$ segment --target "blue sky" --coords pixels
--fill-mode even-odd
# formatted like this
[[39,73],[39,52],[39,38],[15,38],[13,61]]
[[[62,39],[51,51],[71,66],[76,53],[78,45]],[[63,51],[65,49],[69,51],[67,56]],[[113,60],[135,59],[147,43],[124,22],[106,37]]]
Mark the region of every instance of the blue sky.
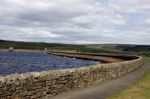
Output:
[[25,41],[45,42],[56,43],[66,43],[81,44],[94,43],[98,44],[99,43],[112,43],[135,44],[150,44],[150,0],[0,0],[0,39],[10,40]]

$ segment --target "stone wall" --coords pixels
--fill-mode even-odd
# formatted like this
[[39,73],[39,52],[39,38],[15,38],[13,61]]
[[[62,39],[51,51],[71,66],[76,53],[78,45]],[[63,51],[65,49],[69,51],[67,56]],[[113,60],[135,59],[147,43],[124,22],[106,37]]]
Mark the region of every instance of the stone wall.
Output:
[[47,94],[48,95],[52,96],[56,95],[65,91],[68,91],[77,88],[85,87],[95,83],[100,82],[120,76],[132,71],[137,68],[138,68],[143,65],[143,61],[141,57],[137,57],[137,59],[135,59],[128,61],[119,62],[115,63],[101,64],[85,67],[75,68],[71,69],[55,70],[46,71],[40,72],[36,72],[21,74],[17,74],[9,75],[4,77],[0,77],[0,99],[46,99]]

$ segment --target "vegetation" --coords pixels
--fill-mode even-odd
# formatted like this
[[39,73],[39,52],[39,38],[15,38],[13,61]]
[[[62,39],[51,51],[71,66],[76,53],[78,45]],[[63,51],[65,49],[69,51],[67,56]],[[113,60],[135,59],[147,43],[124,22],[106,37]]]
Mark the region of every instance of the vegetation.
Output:
[[[118,93],[113,95],[114,96],[112,96],[107,99],[150,99],[150,69],[149,71],[145,73],[141,80],[140,80],[133,85],[130,86],[124,90]],[[150,62],[150,57],[144,57],[144,61],[146,62]]]
[[[8,41],[0,40],[0,49],[9,49],[9,47],[13,47],[16,49],[22,49],[39,50],[44,50],[46,47],[48,50],[69,51],[76,52],[93,53],[103,53],[120,54],[124,54],[137,55],[141,55],[143,56],[145,61],[149,61],[150,63],[150,46],[146,45],[131,45],[113,44],[88,44],[82,45],[64,44],[50,43],[30,42],[26,42]],[[136,83],[135,85],[131,86],[125,90],[117,94],[116,94],[109,98],[110,99],[150,99],[150,71],[148,71],[141,80]]]
[[144,57],[144,61],[146,62],[150,62],[150,57]]
[[129,87],[123,91],[116,94],[108,98],[109,99],[150,99],[150,70],[146,73],[145,74],[142,79],[138,81],[135,85]]
[[75,47],[79,48],[82,47],[84,47],[79,45],[64,44],[50,43],[35,42],[24,42],[12,41],[8,41],[0,40],[0,49],[8,49],[10,47],[14,47],[16,49],[24,49],[39,50],[44,50],[45,48],[52,49],[63,49],[61,50],[65,49],[63,50],[67,49],[71,49]]
[[68,50],[77,52],[92,53],[103,53],[120,54],[127,54],[142,55],[148,57],[150,57],[150,46],[146,45],[129,45],[125,44],[127,45],[119,44],[84,44],[80,45],[66,44],[50,43],[34,42],[26,42],[10,41],[0,40],[0,49],[9,49],[9,47],[14,47],[16,49],[22,49],[39,50],[45,50],[43,49],[48,48],[48,50],[59,50],[64,51]]

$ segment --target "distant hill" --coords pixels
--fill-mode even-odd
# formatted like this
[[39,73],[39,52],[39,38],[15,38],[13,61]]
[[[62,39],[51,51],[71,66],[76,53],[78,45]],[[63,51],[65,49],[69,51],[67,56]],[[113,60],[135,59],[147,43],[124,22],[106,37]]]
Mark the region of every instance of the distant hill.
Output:
[[8,49],[10,47],[14,47],[16,49],[24,49],[39,50],[43,50],[44,48],[48,48],[50,50],[71,50],[83,52],[100,53],[123,53],[128,54],[128,53],[132,54],[136,53],[144,55],[146,55],[150,56],[150,45],[140,45],[124,44],[83,44],[79,45],[71,44],[67,44],[51,43],[35,42],[28,42],[12,41],[0,40],[0,49]]
[[104,49],[108,50],[108,49],[120,51],[129,51],[142,52],[150,52],[150,45],[139,45],[125,44],[91,44],[86,46],[92,48],[97,48]]
[[0,42],[5,42],[5,40],[0,40]]
[[122,45],[121,46],[117,46],[118,49],[122,49],[124,51],[129,51],[142,52],[150,52],[150,46],[148,45],[130,45],[126,46]]
[[49,49],[54,48],[52,49],[57,48],[55,49],[59,48],[57,49],[62,48],[66,48],[79,47],[83,47],[83,45],[79,45],[65,44],[54,43],[50,43],[36,42],[26,42],[16,41],[12,41],[0,40],[0,49],[8,49],[10,47],[14,47],[16,49],[29,49],[38,50],[42,50],[47,47],[47,48],[51,48]]

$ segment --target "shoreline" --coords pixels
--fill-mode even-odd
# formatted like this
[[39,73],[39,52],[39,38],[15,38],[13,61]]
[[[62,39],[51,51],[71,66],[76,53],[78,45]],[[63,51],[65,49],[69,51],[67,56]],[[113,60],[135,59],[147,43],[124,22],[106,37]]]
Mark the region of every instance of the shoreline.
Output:
[[[22,49],[15,49],[14,52],[46,52],[43,50],[34,50]],[[0,49],[0,51],[9,51],[9,49]]]

